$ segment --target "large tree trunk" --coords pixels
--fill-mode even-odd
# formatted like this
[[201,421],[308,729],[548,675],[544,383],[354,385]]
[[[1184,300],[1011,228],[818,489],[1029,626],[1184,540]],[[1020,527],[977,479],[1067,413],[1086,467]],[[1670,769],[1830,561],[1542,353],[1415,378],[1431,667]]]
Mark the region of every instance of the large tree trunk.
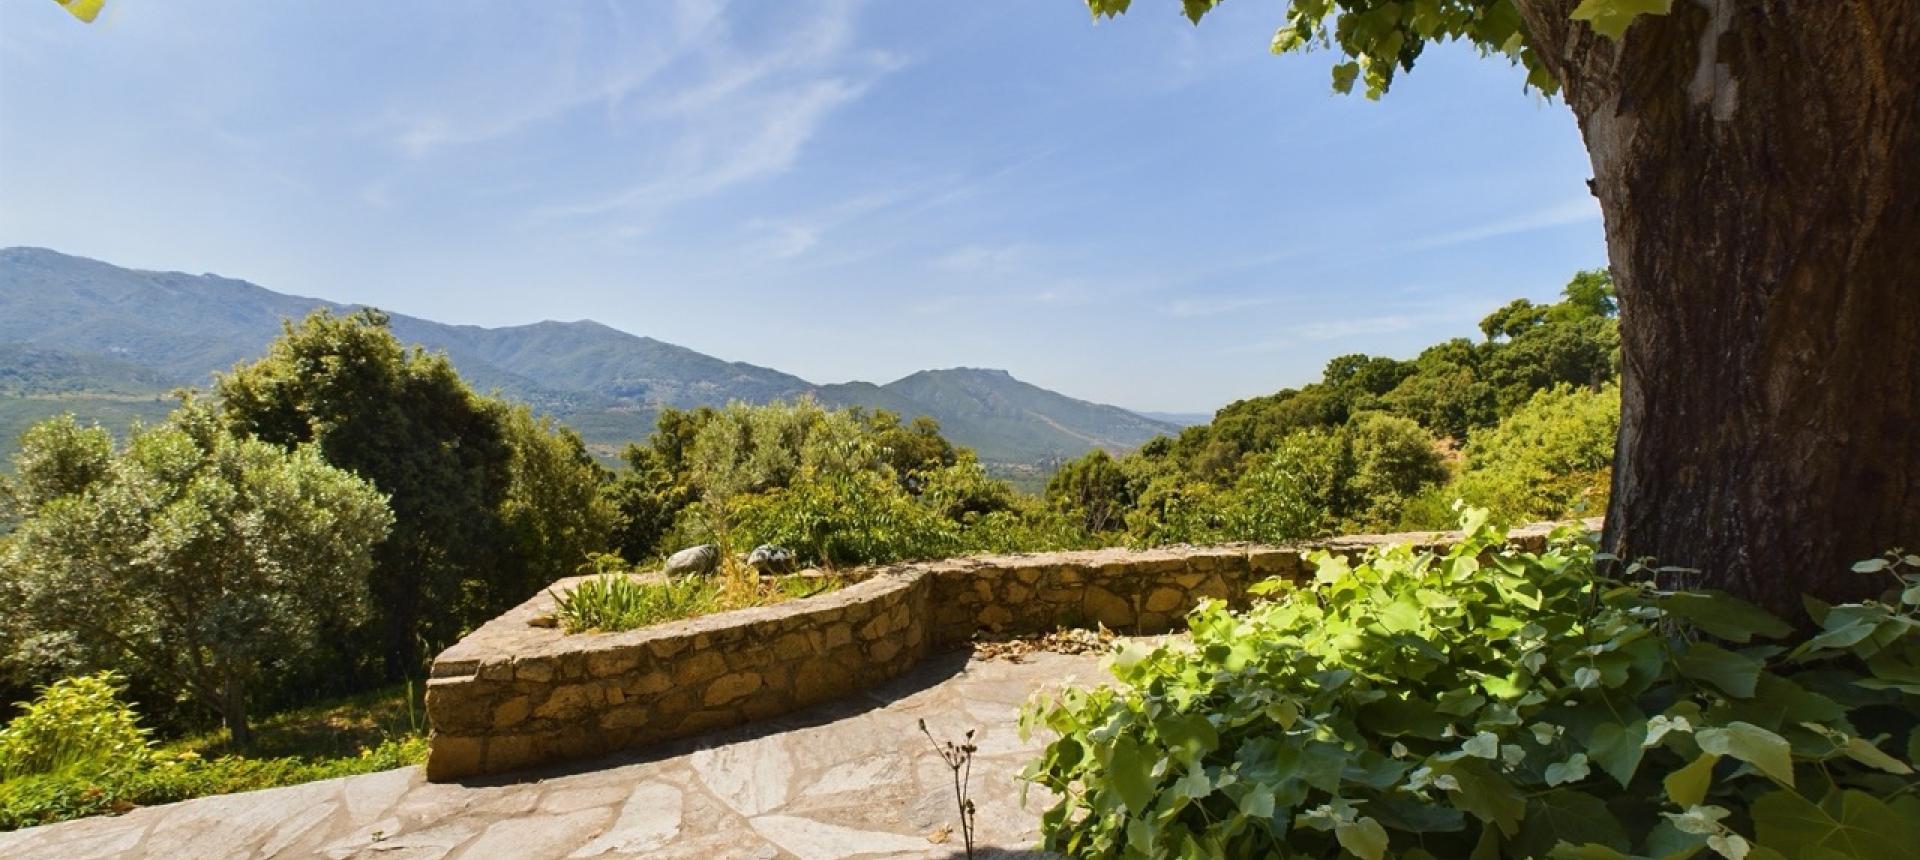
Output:
[[1861,597],[1886,585],[1849,572],[1850,563],[1896,546],[1920,548],[1920,3],[1915,0],[1677,0],[1669,16],[1641,16],[1618,44],[1567,18],[1577,0],[1518,0],[1535,44],[1562,82],[1589,149],[1622,311],[1622,418],[1604,542],[1620,555],[1699,569],[1688,583],[1723,588],[1796,618],[1802,592],[1832,600]]

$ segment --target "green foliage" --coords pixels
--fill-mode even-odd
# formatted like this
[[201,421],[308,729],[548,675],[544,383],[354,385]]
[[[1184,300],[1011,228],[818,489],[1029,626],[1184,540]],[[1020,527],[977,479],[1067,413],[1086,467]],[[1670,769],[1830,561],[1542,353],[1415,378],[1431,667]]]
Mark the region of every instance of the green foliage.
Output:
[[[59,653],[70,666],[124,668],[132,678],[165,688],[222,716],[244,743],[248,690],[265,670],[316,649],[328,631],[339,629],[365,610],[365,579],[374,547],[394,521],[380,495],[366,482],[327,464],[311,445],[289,450],[228,434],[211,408],[189,401],[164,425],[136,433],[119,455],[72,473],[85,475],[31,509],[0,555],[0,576],[34,648]],[[56,428],[29,436],[22,463],[70,462],[73,458],[38,446],[81,448],[97,458],[99,437]]]
[[625,631],[673,620],[801,598],[837,589],[843,584],[837,578],[814,575],[789,575],[756,582],[745,588],[729,588],[721,578],[712,576],[646,581],[623,573],[609,572],[584,580],[564,592],[556,593],[556,619],[568,633]]
[[1066,463],[1049,481],[1045,494],[1046,499],[1056,509],[1079,518],[1087,531],[1093,533],[1103,532],[1123,526],[1125,511],[1132,503],[1132,493],[1127,476],[1105,450],[1096,449],[1076,460]]
[[960,549],[958,524],[899,490],[885,470],[809,469],[791,485],[755,497],[741,507],[737,525],[748,546],[766,543],[787,547],[801,562],[839,566],[950,555]]
[[[1348,94],[1357,82],[1364,82],[1367,98],[1378,99],[1389,89],[1398,71],[1410,71],[1428,43],[1464,41],[1485,55],[1499,54],[1528,70],[1527,85],[1551,95],[1560,85],[1530,42],[1515,0],[1414,0],[1410,2],[1379,2],[1375,0],[1288,0],[1284,24],[1276,31],[1271,48],[1275,54],[1331,47],[1347,59],[1332,67],[1333,88]],[[1596,32],[1618,40],[1638,14],[1667,14],[1673,0],[1583,0],[1571,13],[1571,18],[1589,23]],[[1086,0],[1095,17],[1122,15],[1131,5],[1131,0]],[[1221,0],[1181,0],[1182,13],[1196,24]]]
[[[62,680],[47,687],[40,698],[0,736],[0,746],[65,764],[0,775],[0,831],[91,815],[123,812],[132,807],[386,770],[422,763],[426,754],[425,725],[416,686],[401,685],[271,716],[258,723],[259,739],[245,755],[231,754],[228,739],[212,734],[150,746],[137,714],[120,699],[121,682],[111,672]],[[68,748],[88,752],[50,754],[46,750]]]
[[15,503],[24,511],[34,510],[58,498],[78,495],[106,475],[112,459],[112,437],[103,427],[81,427],[71,415],[65,415],[35,424],[22,435],[19,449],[13,458],[15,475],[9,487]]
[[1361,531],[1396,524],[1408,502],[1447,477],[1433,438],[1410,419],[1368,411],[1335,428],[1308,428],[1293,431],[1269,451],[1250,459],[1239,479],[1224,492],[1175,474],[1152,477],[1141,497],[1141,507],[1128,521],[1136,541],[1147,544],[1247,541],[1277,543],[1341,531]]
[[485,602],[499,606],[523,599],[553,581],[573,574],[591,556],[607,549],[618,513],[605,487],[609,480],[608,472],[591,457],[578,435],[548,418],[536,418],[528,407],[494,403],[511,454],[509,486],[497,512],[507,546],[500,575],[484,583],[499,594]]
[[660,582],[644,582],[624,574],[606,573],[581,582],[572,589],[556,594],[556,618],[568,633],[578,633],[591,631],[612,632],[639,628],[664,621],[695,616],[711,611],[719,591],[719,581],[711,577],[691,577]]
[[1509,522],[1539,521],[1575,515],[1596,516],[1605,511],[1610,479],[1612,455],[1619,422],[1619,392],[1616,384],[1596,390],[1563,386],[1537,392],[1528,403],[1495,427],[1475,435],[1466,448],[1463,470],[1445,492],[1467,503],[1495,511],[1497,519]]
[[423,644],[437,648],[518,598],[485,584],[519,578],[501,551],[498,511],[512,483],[513,452],[497,411],[470,391],[443,355],[405,349],[388,329],[386,316],[370,309],[343,317],[317,310],[297,326],[289,323],[264,358],[219,377],[215,383],[225,418],[236,432],[286,447],[315,444],[328,462],[369,480],[388,497],[396,519],[392,534],[377,547],[375,568],[368,579],[376,617],[374,642],[357,647],[379,653],[391,680],[420,671]]
[[147,730],[138,725],[137,717],[121,697],[125,679],[110,670],[64,679],[43,687],[35,700],[21,704],[22,711],[0,730],[0,782],[37,774],[63,773],[81,770],[97,772],[116,767],[138,766],[148,758]]
[[731,405],[722,410],[664,411],[648,445],[627,448],[625,465],[605,491],[618,513],[614,533],[623,556],[635,562],[689,545],[714,543],[735,552],[765,543],[788,547],[802,563],[839,566],[982,551],[1022,551],[1087,545],[1089,539],[1074,517],[1033,503],[987,472],[970,451],[952,446],[929,419],[902,424],[892,413],[827,409],[808,399],[793,404]]
[[1636,565],[1619,582],[1597,575],[1586,539],[1564,533],[1541,555],[1501,547],[1505,536],[1472,513],[1463,542],[1442,556],[1389,546],[1356,564],[1322,552],[1311,584],[1265,583],[1266,600],[1241,613],[1213,601],[1191,614],[1192,642],[1126,647],[1111,661],[1118,685],[1066,692],[1025,709],[1022,729],[1058,733],[1026,775],[1059,798],[1042,816],[1044,847],[1078,857],[1494,857],[1600,860],[1716,854],[1727,859],[1904,858],[1920,834],[1914,763],[1920,739],[1920,557],[1894,555],[1855,567],[1890,584],[1889,601],[1816,608],[1822,632],[1791,650],[1773,641],[1792,632],[1788,625],[1727,594],[1659,590]]
[[208,760],[191,753],[157,752],[144,766],[93,771],[67,771],[0,781],[0,830],[15,829],[87,816],[123,812],[130,808],[383,771],[419,764],[426,759],[427,741],[422,735],[385,740],[352,756],[326,759],[305,759],[297,757],[251,758],[231,755]]

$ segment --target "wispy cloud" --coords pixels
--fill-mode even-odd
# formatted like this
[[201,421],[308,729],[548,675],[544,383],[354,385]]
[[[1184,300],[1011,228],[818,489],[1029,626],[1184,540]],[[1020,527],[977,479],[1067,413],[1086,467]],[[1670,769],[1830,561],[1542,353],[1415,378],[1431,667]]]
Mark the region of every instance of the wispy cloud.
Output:
[[[898,54],[857,48],[853,36],[858,0],[833,0],[792,28],[781,28],[770,42],[739,38],[724,18],[713,21],[701,32],[699,48],[688,52],[684,64],[661,71],[661,89],[627,93],[626,100],[647,103],[628,119],[636,125],[628,134],[667,144],[654,148],[652,158],[636,158],[633,171],[611,191],[542,207],[536,213],[553,219],[616,214],[647,219],[677,204],[701,199],[736,186],[786,172],[835,111],[863,97],[872,85],[904,64]],[[792,230],[788,247],[805,250],[805,229]]]
[[1567,201],[1512,217],[1417,239],[1406,244],[1405,250],[1422,250],[1468,243],[1487,239],[1596,220],[1601,214],[1597,201],[1589,196],[1581,196]]

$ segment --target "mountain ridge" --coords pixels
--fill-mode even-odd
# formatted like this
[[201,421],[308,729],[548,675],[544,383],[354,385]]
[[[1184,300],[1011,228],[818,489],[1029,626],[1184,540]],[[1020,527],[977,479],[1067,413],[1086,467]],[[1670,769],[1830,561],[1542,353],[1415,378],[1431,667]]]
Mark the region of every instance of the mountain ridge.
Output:
[[[390,325],[400,341],[444,352],[474,387],[522,400],[574,427],[603,453],[648,434],[658,410],[813,397],[827,406],[890,410],[909,418],[925,414],[939,421],[949,439],[975,449],[989,463],[1029,466],[1055,463],[1099,447],[1121,452],[1179,427],[1117,407],[1074,398],[1020,381],[1005,369],[964,367],[919,371],[885,384],[856,381],[821,385],[779,370],[717,357],[591,320],[548,320],[502,327],[451,324],[390,312]],[[260,355],[287,319],[297,320],[317,308],[346,313],[365,306],[277,292],[247,281],[219,275],[139,270],[43,248],[0,248],[0,361],[31,355],[39,388],[70,394],[85,389],[97,369],[99,391],[120,396],[143,393],[142,380],[173,386],[205,386],[213,374]],[[0,398],[22,396],[22,390],[5,389]]]

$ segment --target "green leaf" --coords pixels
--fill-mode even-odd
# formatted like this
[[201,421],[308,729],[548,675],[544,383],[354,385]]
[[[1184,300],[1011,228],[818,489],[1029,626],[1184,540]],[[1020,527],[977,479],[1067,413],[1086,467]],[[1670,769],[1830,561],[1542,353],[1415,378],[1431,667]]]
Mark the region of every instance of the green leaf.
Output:
[[1631,856],[1619,850],[1603,845],[1588,843],[1577,845],[1562,843],[1554,848],[1547,856],[1552,860],[1635,860]]
[[1362,860],[1383,860],[1388,844],[1388,835],[1379,822],[1369,817],[1363,817],[1351,823],[1343,823],[1336,825],[1335,832],[1336,839],[1342,847]]
[[1711,785],[1713,769],[1719,757],[1711,753],[1704,753],[1685,766],[1669,774],[1663,782],[1668,797],[1674,804],[1682,808],[1688,808],[1702,803]]
[[1693,643],[1687,653],[1675,659],[1679,670],[1685,676],[1710,683],[1729,694],[1743,699],[1752,697],[1763,667],[1762,662],[1704,641]]
[[1571,19],[1588,22],[1596,32],[1615,40],[1620,39],[1637,16],[1641,14],[1665,15],[1670,11],[1672,0],[1584,0],[1571,14]]
[[1107,779],[1131,813],[1138,816],[1152,800],[1153,788],[1151,773],[1154,762],[1143,750],[1137,741],[1128,736],[1122,736],[1113,743],[1107,764]]
[[1551,787],[1566,783],[1573,783],[1587,778],[1590,772],[1587,756],[1583,753],[1576,753],[1567,762],[1550,764],[1546,767],[1544,775],[1547,785]]
[[1496,773],[1483,760],[1468,758],[1445,763],[1444,771],[1455,778],[1458,787],[1450,790],[1455,806],[1481,819],[1495,824],[1503,832],[1510,835],[1516,833],[1526,809],[1526,800],[1509,781]]
[[1713,636],[1742,644],[1749,642],[1752,637],[1781,638],[1793,632],[1791,626],[1765,610],[1720,591],[1704,590],[1696,592],[1679,592],[1662,598],[1658,605],[1669,614],[1685,619]]
[[1616,723],[1602,723],[1594,728],[1587,743],[1589,757],[1624,787],[1630,783],[1644,755],[1647,724],[1643,719],[1623,726]]
[[1852,565],[1852,571],[1865,574],[1883,571],[1890,567],[1890,562],[1882,557],[1860,561]]
[[1606,803],[1592,795],[1569,788],[1542,793],[1529,802],[1521,831],[1513,842],[1511,856],[1547,857],[1558,844],[1576,845],[1593,844],[1623,851],[1629,847],[1628,836]]
[[1736,758],[1753,766],[1763,774],[1788,787],[1794,786],[1790,745],[1783,737],[1766,729],[1748,723],[1735,721],[1724,727],[1704,728],[1695,732],[1695,739],[1704,752]]
[[1865,765],[1898,775],[1913,774],[1913,768],[1881,750],[1871,742],[1863,738],[1852,737],[1841,750],[1848,757]]
[[1360,67],[1358,63],[1349,61],[1335,65],[1332,71],[1333,87],[1336,92],[1343,94],[1351,93],[1354,84],[1360,72]]
[[1758,843],[1792,857],[1842,857],[1857,860],[1904,860],[1911,857],[1916,840],[1915,825],[1872,796],[1858,790],[1840,789],[1816,805],[1793,791],[1779,790],[1761,797],[1751,806]]

